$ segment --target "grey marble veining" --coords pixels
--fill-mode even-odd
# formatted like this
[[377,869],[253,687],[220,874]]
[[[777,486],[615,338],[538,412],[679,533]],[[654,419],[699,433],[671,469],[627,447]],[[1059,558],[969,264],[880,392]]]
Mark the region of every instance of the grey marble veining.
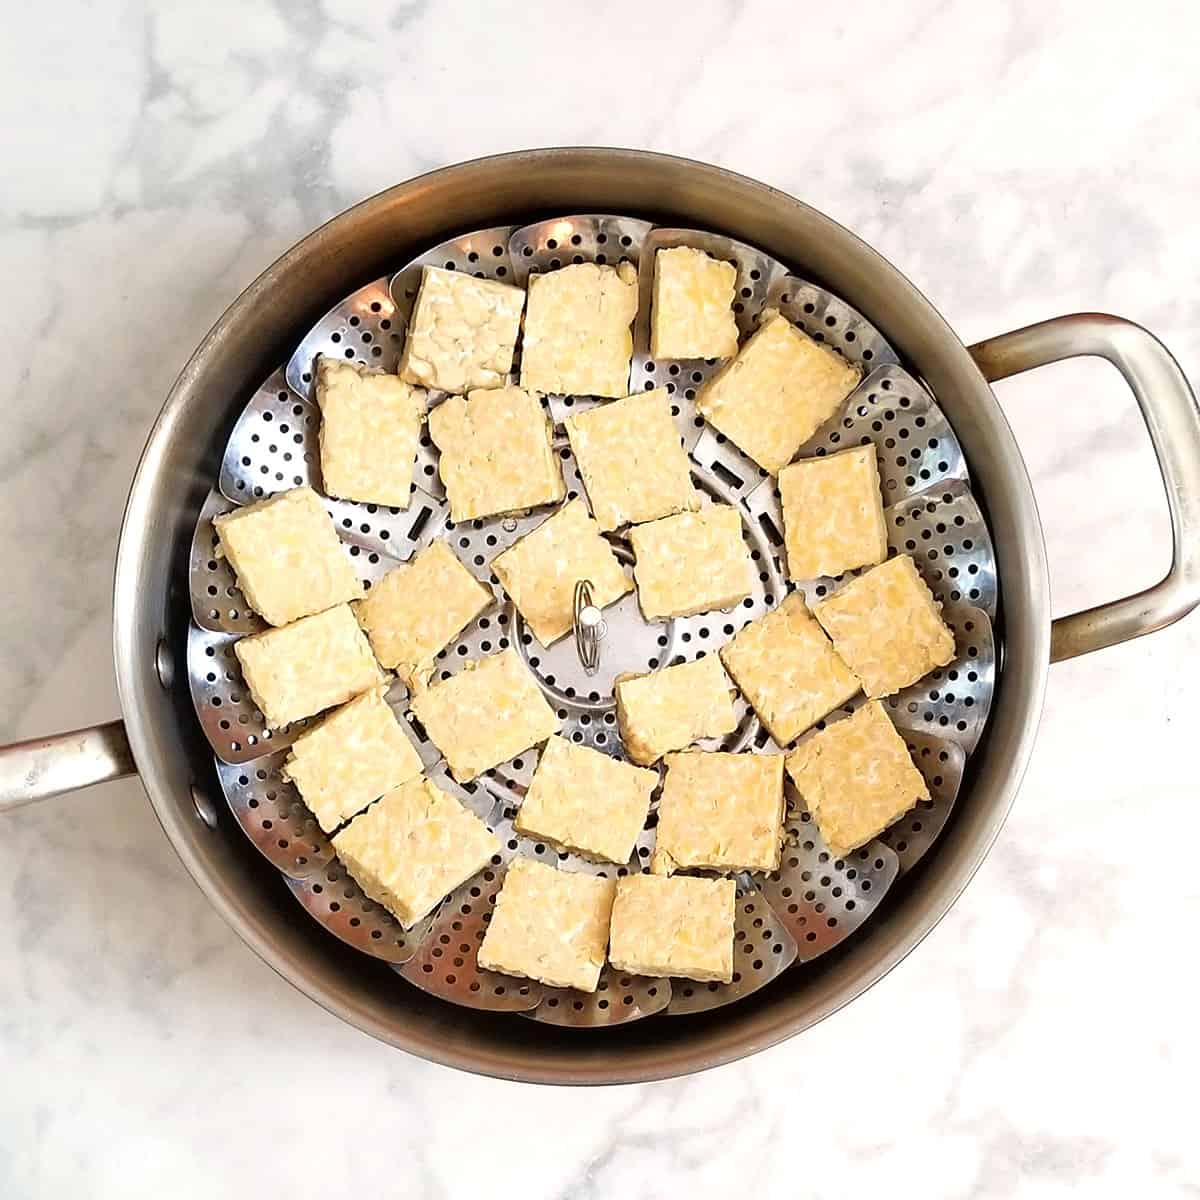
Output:
[[[0,482],[5,584],[0,620],[0,736],[24,736],[110,717],[116,709],[109,653],[111,569],[125,492],[147,429],[185,357],[237,292],[308,229],[376,189],[440,164],[502,149],[573,142],[646,146],[715,161],[795,193],[856,230],[912,277],[968,341],[1066,310],[1114,310],[1156,330],[1195,380],[1200,369],[1198,12],[1191,3],[913,2],[804,9],[778,2],[476,5],[472,3],[64,3],[8,7],[0,48],[2,312]],[[1194,1195],[1200,1168],[1195,1136],[1197,871],[1177,843],[1190,832],[1196,718],[1188,690],[1200,645],[1199,617],[1141,642],[1054,668],[1039,745],[1011,820],[967,895],[917,953],[863,998],[807,1035],[746,1062],[686,1081],[583,1093],[470,1079],[382,1048],[305,1001],[239,943],[184,874],[134,781],[51,802],[5,818],[0,843],[0,1197],[346,1193],[460,1196],[481,1183],[524,1197],[909,1194],[948,1196]],[[1160,485],[1133,402],[1103,364],[1069,364],[1000,386],[1043,506],[1058,612],[1137,588],[1161,573],[1170,552]],[[516,1153],[516,1129],[537,1130],[539,1153]]]

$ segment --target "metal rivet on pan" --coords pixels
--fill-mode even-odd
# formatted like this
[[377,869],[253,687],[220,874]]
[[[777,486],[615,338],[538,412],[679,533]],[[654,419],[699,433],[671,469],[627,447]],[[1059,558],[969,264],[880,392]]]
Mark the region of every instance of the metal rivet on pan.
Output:
[[155,660],[156,672],[161,685],[165,689],[170,689],[173,685],[175,674],[174,656],[164,638],[160,638],[157,642]]
[[190,786],[190,792],[194,810],[196,814],[203,823],[211,829],[217,829],[218,817],[216,808],[212,801],[196,784]]

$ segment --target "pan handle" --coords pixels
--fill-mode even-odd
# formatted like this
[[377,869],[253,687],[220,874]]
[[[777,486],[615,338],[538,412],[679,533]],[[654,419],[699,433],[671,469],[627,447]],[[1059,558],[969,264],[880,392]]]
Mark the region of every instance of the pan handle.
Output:
[[106,724],[0,747],[0,813],[29,803],[136,773],[136,767],[122,721],[117,720]]
[[1159,582],[1140,592],[1053,620],[1050,661],[1060,661],[1154,632],[1179,620],[1200,603],[1200,411],[1185,375],[1166,347],[1144,328],[1132,322],[1106,314],[1082,313],[1058,317],[977,343],[968,349],[989,383],[1069,357],[1100,356],[1115,366],[1132,390],[1145,420],[1163,479],[1171,521],[1173,552],[1171,567]]

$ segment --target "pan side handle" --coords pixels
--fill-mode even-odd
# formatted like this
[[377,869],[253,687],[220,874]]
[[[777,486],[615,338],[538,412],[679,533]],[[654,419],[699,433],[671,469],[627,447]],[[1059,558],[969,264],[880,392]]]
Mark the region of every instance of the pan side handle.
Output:
[[118,721],[0,747],[0,813],[66,792],[134,774],[136,767],[122,721]]
[[1200,410],[1185,375],[1167,348],[1145,329],[1132,322],[1106,314],[1082,313],[1062,316],[994,337],[970,347],[970,352],[990,382],[1071,357],[1098,356],[1113,364],[1133,391],[1151,438],[1166,492],[1172,532],[1173,552],[1171,567],[1159,582],[1140,592],[1059,618],[1052,623],[1051,662],[1081,655],[1157,631],[1182,618],[1200,603]]

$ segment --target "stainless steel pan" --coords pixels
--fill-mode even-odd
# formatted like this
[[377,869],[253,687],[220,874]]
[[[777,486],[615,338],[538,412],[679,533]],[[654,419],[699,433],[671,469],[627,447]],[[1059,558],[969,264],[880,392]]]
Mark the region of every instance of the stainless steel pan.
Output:
[[[451,167],[392,188],[336,218],[291,249],[236,300],[187,363],[153,428],[131,489],[118,550],[114,598],[114,654],[124,721],[0,749],[0,809],[138,771],[168,838],[203,891],[245,941],[281,974],[326,1008],[382,1040],[435,1061],[495,1076],[559,1083],[607,1083],[673,1076],[739,1058],[800,1032],[855,997],[900,961],[943,916],[981,863],[1005,818],[1031,752],[1049,664],[1155,631],[1181,618],[1200,601],[1200,414],[1185,378],[1168,351],[1144,329],[1099,313],[1061,317],[966,348],[929,303],[896,269],[845,229],[793,198],[727,171],[672,157],[622,150],[566,149],[510,154]],[[181,671],[190,608],[185,580],[191,535],[233,422],[246,397],[330,305],[365,280],[456,231],[532,219],[562,211],[633,211],[671,225],[713,229],[755,244],[830,288],[875,324],[938,398],[958,434],[994,535],[1002,593],[1003,662],[990,721],[947,831],[871,922],[839,948],[732,1007],[667,1022],[636,1022],[595,1035],[452,1006],[401,984],[388,968],[345,947],[306,919],[221,804],[210,750],[198,728]],[[1162,471],[1172,524],[1174,557],[1168,574],[1151,589],[1052,622],[1042,530],[1024,463],[988,383],[1060,359],[1083,355],[1104,356],[1124,375],[1142,409]]]

